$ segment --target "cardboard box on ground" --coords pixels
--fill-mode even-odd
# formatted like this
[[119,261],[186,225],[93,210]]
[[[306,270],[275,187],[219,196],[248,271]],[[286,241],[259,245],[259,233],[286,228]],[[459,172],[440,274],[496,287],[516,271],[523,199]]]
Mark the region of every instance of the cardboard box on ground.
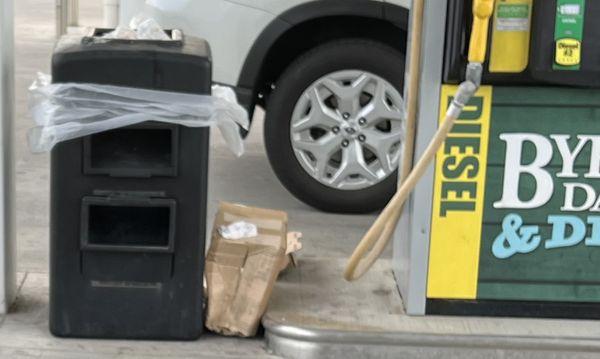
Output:
[[[225,335],[246,337],[255,335],[261,318],[265,311],[275,282],[280,271],[284,269],[291,263],[295,265],[291,252],[301,249],[300,241],[301,233],[287,233],[288,216],[285,212],[221,202],[214,222],[210,247],[206,259],[206,276],[208,300],[206,326],[212,331]],[[237,239],[225,239],[218,228],[241,221],[256,225],[256,236]]]

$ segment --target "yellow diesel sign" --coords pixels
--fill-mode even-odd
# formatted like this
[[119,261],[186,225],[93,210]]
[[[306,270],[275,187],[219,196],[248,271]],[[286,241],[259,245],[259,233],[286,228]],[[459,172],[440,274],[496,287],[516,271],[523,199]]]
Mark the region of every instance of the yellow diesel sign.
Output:
[[[491,112],[492,88],[488,86],[483,86],[465,108],[452,131],[436,158],[429,266],[427,293],[427,298],[464,299],[476,299],[481,235],[490,120]],[[440,120],[444,118],[446,110],[459,87],[445,84],[442,88]]]

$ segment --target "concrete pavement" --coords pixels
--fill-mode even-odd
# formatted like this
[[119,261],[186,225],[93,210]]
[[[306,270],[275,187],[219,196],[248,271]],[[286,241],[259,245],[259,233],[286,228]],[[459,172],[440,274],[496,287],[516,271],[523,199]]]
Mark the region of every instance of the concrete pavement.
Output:
[[[21,290],[12,314],[0,320],[0,357],[112,357],[131,356],[216,357],[268,357],[261,339],[240,340],[208,335],[197,342],[180,344],[172,343],[158,345],[154,342],[86,341],[56,339],[50,335],[47,328],[48,274],[48,231],[49,155],[32,155],[26,145],[26,132],[32,123],[27,113],[27,90],[37,71],[48,72],[54,40],[54,0],[16,0],[16,138],[17,226],[18,266]],[[258,110],[251,134],[246,142],[246,153],[242,159],[235,158],[226,147],[217,131],[213,131],[210,162],[209,224],[219,200],[245,203],[250,205],[287,210],[290,218],[290,229],[304,233],[304,248],[299,255],[299,259],[319,256],[345,258],[374,219],[373,215],[354,216],[323,214],[305,205],[294,198],[282,187],[269,167],[262,142],[262,113]],[[81,24],[99,25],[101,1],[81,1]]]
[[[246,142],[247,151],[243,158],[237,159],[227,149],[217,132],[213,131],[210,162],[209,224],[219,200],[287,210],[290,218],[290,230],[304,232],[304,248],[298,255],[299,267],[282,275],[276,287],[271,307],[266,317],[268,339],[275,350],[295,358],[329,357],[334,356],[352,358],[367,355],[389,358],[592,358],[600,356],[600,331],[594,321],[566,321],[529,319],[436,317],[406,317],[396,288],[389,260],[379,262],[368,276],[358,284],[348,284],[340,279],[345,259],[374,219],[374,215],[352,216],[320,213],[296,200],[278,182],[268,164],[262,142],[262,113],[258,110],[251,134]],[[48,332],[48,204],[49,156],[30,154],[25,139],[31,121],[27,113],[27,88],[38,71],[48,72],[54,37],[54,0],[16,0],[16,111],[17,218],[19,285],[19,295],[11,314],[0,318],[0,358],[168,358],[276,358],[267,351],[262,337],[249,339],[227,338],[207,333],[198,341],[178,342],[58,339]],[[99,24],[100,0],[81,0],[82,24]],[[389,247],[384,256],[390,258]]]

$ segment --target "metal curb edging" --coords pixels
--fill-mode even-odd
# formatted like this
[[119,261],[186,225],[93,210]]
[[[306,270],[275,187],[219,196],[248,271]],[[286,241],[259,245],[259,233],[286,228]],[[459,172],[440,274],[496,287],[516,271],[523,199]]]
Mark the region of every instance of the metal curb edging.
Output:
[[314,357],[321,347],[325,347],[332,345],[354,347],[358,346],[373,347],[410,347],[467,349],[510,350],[594,353],[600,352],[600,342],[592,338],[567,338],[535,336],[520,337],[514,336],[434,334],[428,333],[382,332],[358,332],[338,330],[328,330],[300,327],[282,323],[272,319],[267,315],[263,319],[267,344],[276,354],[286,356],[297,351],[299,347],[303,347],[312,352],[302,357]]

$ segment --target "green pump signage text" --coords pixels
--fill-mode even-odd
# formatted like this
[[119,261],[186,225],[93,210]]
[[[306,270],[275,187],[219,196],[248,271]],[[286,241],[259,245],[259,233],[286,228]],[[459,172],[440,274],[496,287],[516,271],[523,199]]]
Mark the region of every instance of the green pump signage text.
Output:
[[[582,242],[589,246],[600,246],[600,195],[593,186],[585,182],[578,182],[578,178],[584,178],[588,181],[592,179],[600,179],[600,135],[580,135],[575,138],[568,134],[553,134],[547,137],[536,133],[512,133],[500,135],[500,139],[506,143],[505,169],[503,178],[502,197],[492,205],[499,209],[529,210],[542,208],[552,199],[561,200],[562,205],[559,213],[548,215],[546,223],[552,226],[551,237],[542,239],[538,225],[527,225],[517,212],[507,215],[502,224],[502,233],[497,236],[492,247],[493,254],[498,258],[508,258],[518,253],[528,253],[536,249],[543,243],[545,249],[551,249],[574,246]],[[534,181],[533,193],[524,199],[519,193],[523,176],[527,176]],[[529,143],[535,155],[532,161],[524,164],[522,156],[525,143]],[[588,157],[582,160],[589,163],[585,173],[576,173],[574,166],[581,157]],[[561,167],[559,172],[553,173],[546,168],[554,158],[559,158]],[[572,214],[586,212],[598,213],[599,215],[589,215],[586,220]],[[556,184],[556,179],[564,179],[560,186]],[[587,224],[591,226],[591,234],[587,235]],[[583,150],[587,147],[591,150],[584,155]]]

